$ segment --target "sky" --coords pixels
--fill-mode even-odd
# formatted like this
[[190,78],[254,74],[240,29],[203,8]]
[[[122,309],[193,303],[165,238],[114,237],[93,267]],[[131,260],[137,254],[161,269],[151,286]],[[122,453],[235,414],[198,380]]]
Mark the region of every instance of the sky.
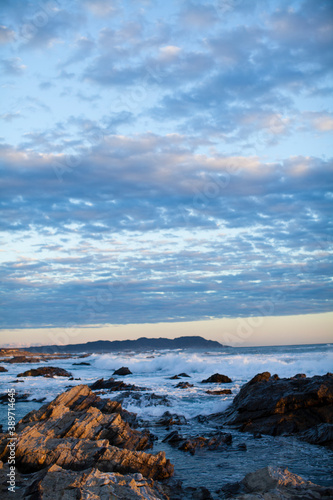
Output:
[[[328,342],[332,323],[332,237],[333,25],[333,3],[329,0],[200,0],[154,1],[70,0],[1,0],[0,5],[0,157],[0,322],[2,345],[77,343],[85,340],[133,338],[137,336],[175,336],[196,334],[222,341],[232,332],[229,345]],[[241,336],[242,324],[251,325],[251,334]]]

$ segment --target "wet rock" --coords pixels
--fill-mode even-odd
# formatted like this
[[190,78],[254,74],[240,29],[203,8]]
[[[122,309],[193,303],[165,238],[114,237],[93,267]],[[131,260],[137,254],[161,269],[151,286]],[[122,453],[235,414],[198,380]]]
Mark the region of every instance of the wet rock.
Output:
[[218,491],[220,498],[232,498],[236,500],[275,499],[293,500],[300,499],[327,499],[332,498],[333,492],[333,488],[323,487],[302,479],[301,477],[288,471],[288,469],[282,469],[277,467],[269,466],[257,471],[247,474],[243,480],[238,483],[228,484]]
[[224,389],[222,390],[216,390],[214,391],[210,390],[204,391],[208,394],[213,395],[221,395],[232,394],[232,391],[229,389]]
[[188,423],[187,422],[186,418],[182,415],[172,414],[168,411],[167,410],[157,422],[157,425],[169,427],[173,425],[185,425]]
[[9,371],[5,368],[1,366],[0,367],[0,372],[7,372]]
[[227,376],[216,373],[208,378],[208,379],[202,381],[201,383],[230,383],[233,381]]
[[132,374],[128,367],[121,367],[121,368],[114,371],[113,375],[118,375],[123,376]]
[[[333,422],[333,375],[316,376],[311,378],[297,377],[278,379],[273,379],[267,371],[256,376],[243,386],[231,405],[224,413],[213,416],[212,419],[230,425],[235,425],[242,431],[257,432],[272,435],[291,434],[305,431],[321,424],[327,424]],[[318,435],[318,444],[322,444]],[[316,436],[315,432],[311,435]]]
[[[158,395],[154,393],[147,393],[127,391],[128,392],[123,392],[118,395],[114,398],[116,401],[123,402],[135,401],[136,405],[141,407],[162,405],[165,406],[171,406],[171,403],[167,396]],[[145,388],[139,388],[136,390],[145,390]]]
[[[124,474],[137,472],[143,474],[146,478],[165,479],[172,475],[173,467],[163,452],[153,455],[140,451],[152,447],[152,440],[148,431],[140,432],[131,428],[121,415],[118,402],[108,401],[103,401],[90,390],[88,386],[81,385],[72,388],[59,396],[50,403],[43,406],[38,410],[31,412],[22,419],[17,425],[16,465],[21,472],[30,473],[46,468],[54,464],[68,470],[82,470],[92,467],[96,467],[102,472],[117,472]],[[0,460],[7,461],[9,454],[7,435],[1,435],[0,440]]]
[[299,438],[304,440],[311,444],[323,445],[327,446],[333,450],[333,424],[327,423],[323,423],[318,425],[314,426],[298,435]]
[[219,432],[213,434],[209,437],[196,436],[192,437],[184,437],[177,432],[179,431],[173,431],[166,436],[161,442],[166,442],[173,446],[177,446],[179,450],[186,451],[190,452],[191,454],[195,454],[196,450],[200,448],[205,448],[211,450],[215,450],[219,448],[223,448],[227,445],[230,445],[232,442],[232,438],[231,434],[227,433]]
[[181,382],[179,383],[174,387],[178,388],[185,389],[193,387],[193,384],[191,384],[187,382]]
[[177,374],[179,375],[175,375],[169,378],[172,380],[176,380],[180,378],[186,378],[184,377],[191,378],[189,375],[183,372],[184,373]]
[[[26,402],[30,396],[30,394],[29,393],[25,393],[19,394],[21,393],[15,393],[15,402]],[[0,396],[0,403],[4,404],[8,404],[8,394],[7,394]]]
[[87,362],[82,362],[78,363],[73,363],[73,366],[91,366],[91,363]]
[[45,366],[47,367],[41,367],[36,369],[32,369],[27,371],[23,373],[18,374],[17,377],[23,377],[32,376],[34,377],[41,376],[49,378],[53,378],[55,376],[67,377],[71,377],[73,375],[64,369],[55,367],[51,367]]
[[22,356],[15,356],[12,358],[5,361],[8,363],[12,363],[10,364],[17,363],[37,363],[41,361],[41,359],[33,356],[29,357],[24,356],[20,355]]
[[112,377],[104,381],[104,378],[99,379],[95,382],[89,386],[92,390],[109,389],[107,390],[114,391],[139,391],[146,390],[148,389],[142,387],[138,387],[133,384],[127,384],[122,381],[113,379]]

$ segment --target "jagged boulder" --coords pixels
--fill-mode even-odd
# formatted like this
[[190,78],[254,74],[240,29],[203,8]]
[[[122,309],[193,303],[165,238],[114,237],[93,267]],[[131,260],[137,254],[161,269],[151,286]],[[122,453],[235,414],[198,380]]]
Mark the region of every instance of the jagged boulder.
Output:
[[42,367],[35,369],[28,370],[23,373],[18,374],[17,377],[23,377],[32,376],[34,377],[41,376],[49,378],[53,378],[55,376],[68,377],[72,377],[72,374],[61,368],[45,366],[46,367]]
[[146,388],[142,387],[138,387],[133,384],[127,384],[122,381],[113,379],[112,377],[104,381],[104,378],[98,379],[98,380],[89,386],[93,390],[107,389],[110,391],[140,391],[147,390]]
[[207,378],[209,379],[202,380],[201,384],[202,383],[231,383],[232,381],[228,376],[217,373]]
[[295,433],[301,432],[323,423],[327,424],[333,422],[333,375],[329,373],[323,376],[315,376],[311,378],[301,376],[280,379],[276,376],[271,377],[270,372],[265,372],[256,376],[243,386],[231,405],[225,412],[212,416],[214,420],[230,425],[235,425],[242,431],[259,432],[263,434],[276,435]]
[[223,448],[227,445],[230,445],[232,442],[232,438],[231,434],[227,433],[219,432],[213,434],[208,437],[196,436],[188,437],[184,437],[177,432],[179,431],[171,431],[163,440],[171,445],[176,447],[180,450],[190,452],[191,454],[195,454],[195,451],[200,448],[205,448],[210,450],[214,450],[219,448]]
[[319,486],[309,481],[305,481],[299,476],[288,471],[288,469],[282,469],[277,467],[269,466],[262,469],[247,474],[243,480],[238,483],[228,484],[218,491],[220,498],[232,498],[236,500],[244,500],[267,499],[276,500],[281,499],[285,500],[308,499],[318,499],[327,500],[333,498],[333,488]]
[[[118,472],[122,474],[139,472],[148,478],[164,479],[173,474],[173,467],[162,452],[152,455],[139,451],[152,447],[153,438],[148,431],[140,432],[132,428],[121,416],[129,413],[123,410],[118,402],[102,400],[91,391],[88,386],[79,385],[60,395],[50,403],[43,406],[38,410],[31,412],[18,423],[17,428],[16,464],[21,472],[31,473],[55,464],[65,469],[76,470],[82,470],[91,467],[97,467],[100,471],[109,472]],[[3,435],[0,439],[0,460],[7,460],[9,453],[7,436]]]
[[124,376],[132,374],[128,367],[122,367],[114,371],[113,375],[117,375]]

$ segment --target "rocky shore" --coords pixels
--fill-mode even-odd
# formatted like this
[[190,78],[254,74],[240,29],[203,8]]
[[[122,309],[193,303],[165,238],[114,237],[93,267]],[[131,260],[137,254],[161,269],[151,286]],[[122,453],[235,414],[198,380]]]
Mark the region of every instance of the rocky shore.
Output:
[[[290,472],[286,468],[267,467],[248,474],[240,482],[224,484],[214,491],[208,491],[207,487],[185,488],[173,478],[174,466],[163,451],[156,453],[153,449],[156,438],[150,430],[138,430],[139,422],[135,414],[125,410],[119,401],[101,398],[93,391],[100,390],[133,392],[134,397],[139,397],[143,389],[112,379],[101,379],[89,386],[81,384],[71,388],[37,410],[29,413],[17,423],[15,456],[16,476],[15,499],[42,499],[47,500],[87,498],[91,499],[202,500],[232,498],[241,500],[266,499],[293,499],[302,498],[325,499],[333,498],[333,489],[316,485]],[[219,428],[216,432],[199,435],[186,435],[186,419],[182,416],[166,412],[156,424],[165,428],[165,435],[161,442],[191,455],[204,450],[226,456],[232,448],[232,434],[228,431],[235,427],[243,432],[252,432],[255,438],[265,434],[275,436],[282,435],[294,435],[313,444],[332,446],[333,394],[333,374],[308,378],[300,374],[284,380],[265,372],[259,374],[242,387],[227,410],[222,413],[197,418],[203,422],[215,422]],[[9,458],[10,452],[8,434],[2,433],[0,437],[0,498],[14,498],[12,492],[8,491]],[[185,433],[181,432],[171,426],[183,426]],[[221,383],[220,377],[214,376],[214,383]],[[222,383],[228,383],[225,377]]]

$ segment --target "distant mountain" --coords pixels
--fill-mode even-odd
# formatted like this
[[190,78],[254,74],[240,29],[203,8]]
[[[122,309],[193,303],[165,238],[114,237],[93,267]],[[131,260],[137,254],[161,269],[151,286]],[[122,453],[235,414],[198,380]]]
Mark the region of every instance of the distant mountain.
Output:
[[136,340],[110,341],[105,341],[101,340],[79,344],[61,345],[35,346],[23,349],[26,351],[45,353],[82,353],[122,351],[126,350],[137,351],[158,349],[219,349],[225,346],[216,341],[207,340],[199,336],[184,336],[173,339],[163,338],[150,338],[142,337]]

